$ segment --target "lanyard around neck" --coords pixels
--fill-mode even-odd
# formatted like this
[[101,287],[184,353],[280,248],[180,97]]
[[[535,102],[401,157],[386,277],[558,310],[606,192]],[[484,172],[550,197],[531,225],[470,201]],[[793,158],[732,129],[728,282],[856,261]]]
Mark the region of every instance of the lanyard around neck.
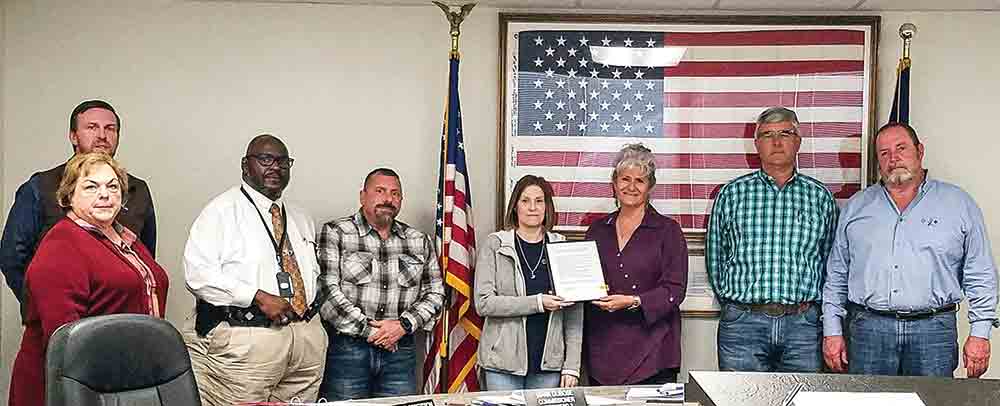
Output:
[[240,189],[243,194],[250,203],[259,217],[272,243],[279,266],[283,268],[283,261],[281,253],[281,247],[283,247],[287,237],[287,215],[283,204],[281,210],[282,228],[280,236],[280,242],[276,241],[273,234],[268,226],[266,221],[262,215],[251,197],[245,189],[241,185]]

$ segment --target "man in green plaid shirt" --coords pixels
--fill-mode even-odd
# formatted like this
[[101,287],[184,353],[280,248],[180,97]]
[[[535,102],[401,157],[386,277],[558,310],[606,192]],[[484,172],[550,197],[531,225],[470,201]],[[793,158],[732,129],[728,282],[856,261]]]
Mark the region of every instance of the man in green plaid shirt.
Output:
[[715,201],[709,223],[706,252],[706,265],[711,283],[722,306],[717,338],[719,369],[726,371],[794,372],[818,372],[822,365],[821,343],[822,327],[819,302],[826,262],[837,220],[838,209],[832,194],[821,182],[796,170],[796,156],[801,143],[798,119],[793,111],[783,107],[772,107],[761,113],[756,122],[754,143],[760,158],[762,169],[735,179],[724,186]]

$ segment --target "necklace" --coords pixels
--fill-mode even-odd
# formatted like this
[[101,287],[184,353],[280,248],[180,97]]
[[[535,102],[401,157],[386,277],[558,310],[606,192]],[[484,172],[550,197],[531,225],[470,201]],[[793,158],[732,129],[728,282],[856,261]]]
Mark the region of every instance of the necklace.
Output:
[[524,252],[522,244],[522,239],[515,234],[516,242],[519,256],[525,258],[526,263],[529,265],[530,279],[536,279],[536,272],[542,262],[545,255],[545,239],[543,236],[542,243],[542,248],[537,260],[534,265],[535,266],[530,266],[530,263]]

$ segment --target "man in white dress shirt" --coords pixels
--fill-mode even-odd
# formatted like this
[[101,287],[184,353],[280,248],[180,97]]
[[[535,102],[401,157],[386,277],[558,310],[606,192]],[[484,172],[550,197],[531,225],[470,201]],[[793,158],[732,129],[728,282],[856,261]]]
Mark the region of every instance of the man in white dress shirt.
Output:
[[243,402],[273,401],[286,402],[294,399],[311,402],[316,400],[324,370],[327,336],[311,305],[316,297],[319,269],[315,254],[315,229],[313,221],[305,211],[285,202],[281,196],[288,183],[293,162],[284,143],[273,135],[256,136],[249,144],[241,163],[243,182],[215,198],[205,207],[192,226],[184,253],[185,278],[188,289],[196,298],[195,314],[189,318],[184,333],[203,403],[208,406],[230,406]]

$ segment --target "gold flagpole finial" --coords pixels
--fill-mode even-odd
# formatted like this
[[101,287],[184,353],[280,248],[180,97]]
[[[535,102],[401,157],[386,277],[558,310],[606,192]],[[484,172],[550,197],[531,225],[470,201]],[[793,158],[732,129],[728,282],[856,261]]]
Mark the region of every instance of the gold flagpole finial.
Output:
[[461,6],[459,11],[453,11],[450,6],[438,1],[433,1],[445,14],[450,24],[450,33],[452,41],[451,52],[454,56],[458,54],[458,42],[460,34],[460,25],[469,14],[476,3],[468,3]]
[[899,34],[903,41],[903,51],[902,58],[905,60],[909,60],[910,56],[910,49],[911,41],[914,36],[916,32],[916,26],[911,23],[905,23],[900,26],[899,30]]

